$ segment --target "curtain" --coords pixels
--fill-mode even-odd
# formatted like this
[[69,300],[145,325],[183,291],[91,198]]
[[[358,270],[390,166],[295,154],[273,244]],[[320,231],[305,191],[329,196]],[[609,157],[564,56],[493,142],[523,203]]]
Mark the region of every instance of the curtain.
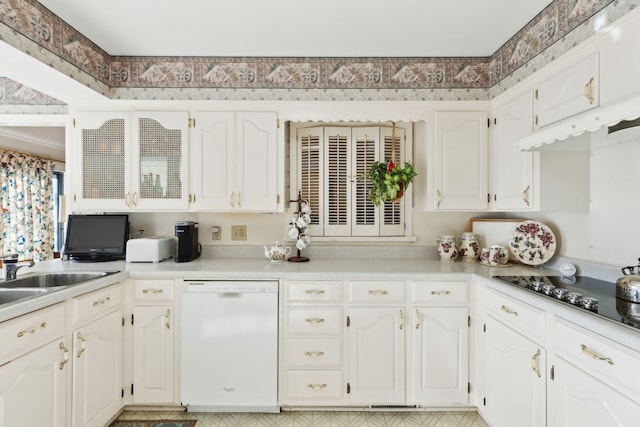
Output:
[[18,259],[31,259],[36,262],[53,258],[55,224],[54,211],[53,188],[52,180],[54,165],[53,161],[27,154],[7,151],[0,151],[0,172],[2,221],[0,222],[3,254],[18,253]]

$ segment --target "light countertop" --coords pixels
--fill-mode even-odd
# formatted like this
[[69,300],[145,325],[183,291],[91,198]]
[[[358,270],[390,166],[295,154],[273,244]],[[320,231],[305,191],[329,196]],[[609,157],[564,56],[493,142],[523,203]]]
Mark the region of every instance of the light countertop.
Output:
[[31,269],[22,268],[18,276],[42,272],[85,271],[121,271],[119,273],[53,292],[49,294],[0,307],[0,322],[124,280],[130,277],[137,279],[161,279],[166,278],[236,280],[248,279],[331,280],[382,280],[386,281],[425,280],[473,280],[495,289],[613,339],[640,352],[640,330],[605,319],[584,311],[491,279],[495,275],[557,275],[558,271],[521,265],[513,265],[509,267],[489,267],[476,262],[442,262],[437,259],[405,258],[330,258],[315,257],[308,262],[302,263],[286,262],[272,263],[263,258],[250,257],[218,258],[201,258],[185,263],[177,263],[172,259],[157,263],[127,263],[123,261],[94,263],[79,263],[68,261],[54,260],[40,263]]

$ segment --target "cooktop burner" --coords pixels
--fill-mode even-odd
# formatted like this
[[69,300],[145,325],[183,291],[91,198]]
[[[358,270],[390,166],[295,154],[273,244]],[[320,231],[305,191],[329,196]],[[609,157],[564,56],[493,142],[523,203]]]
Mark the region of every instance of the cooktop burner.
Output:
[[631,307],[623,307],[616,297],[616,283],[585,276],[493,276],[493,278],[549,297],[561,303],[570,305],[627,325],[640,329],[640,323],[627,315]]

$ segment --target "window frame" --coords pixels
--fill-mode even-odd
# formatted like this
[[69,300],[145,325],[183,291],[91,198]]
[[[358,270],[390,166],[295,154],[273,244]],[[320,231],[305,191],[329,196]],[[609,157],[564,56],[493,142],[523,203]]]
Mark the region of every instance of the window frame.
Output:
[[[300,154],[298,148],[298,131],[307,128],[344,128],[350,130],[356,128],[367,128],[372,127],[389,128],[389,134],[394,123],[388,122],[289,122],[287,127],[289,136],[289,190],[291,201],[298,197],[298,182],[300,163]],[[355,234],[352,226],[350,235],[327,235],[321,224],[310,227],[311,236],[313,236],[315,242],[415,242],[416,238],[413,234],[412,220],[413,216],[413,184],[399,203],[403,203],[404,217],[404,234],[384,236],[379,234],[374,236],[364,236]],[[396,128],[399,132],[403,132],[405,137],[400,150],[404,158],[402,162],[413,162],[413,122],[396,122]],[[321,146],[320,159],[320,170],[325,170],[326,153]],[[320,180],[320,191],[323,195],[326,180],[323,176]],[[350,208],[351,216],[355,218],[354,203]],[[353,143],[348,150],[355,150]],[[378,221],[379,233],[383,232]],[[311,205],[313,211],[319,207]],[[293,213],[294,207],[292,206],[288,209]],[[382,221],[382,211],[379,220]]]

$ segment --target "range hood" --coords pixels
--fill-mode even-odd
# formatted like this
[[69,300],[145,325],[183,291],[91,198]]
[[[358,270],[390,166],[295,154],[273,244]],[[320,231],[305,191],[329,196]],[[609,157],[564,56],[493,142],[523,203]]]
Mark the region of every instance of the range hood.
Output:
[[[630,141],[640,139],[640,94],[609,106],[599,107],[577,115],[548,126],[516,141],[515,148],[522,151],[571,150],[587,150],[590,148],[584,144],[588,139],[588,132],[594,132],[606,127],[608,132],[608,137],[613,143]],[[585,134],[583,138],[571,138],[569,138]]]
[[618,142],[627,142],[635,140],[640,140],[640,118],[632,120],[624,120],[613,126],[609,126],[607,130],[607,134],[608,138],[612,139]]

